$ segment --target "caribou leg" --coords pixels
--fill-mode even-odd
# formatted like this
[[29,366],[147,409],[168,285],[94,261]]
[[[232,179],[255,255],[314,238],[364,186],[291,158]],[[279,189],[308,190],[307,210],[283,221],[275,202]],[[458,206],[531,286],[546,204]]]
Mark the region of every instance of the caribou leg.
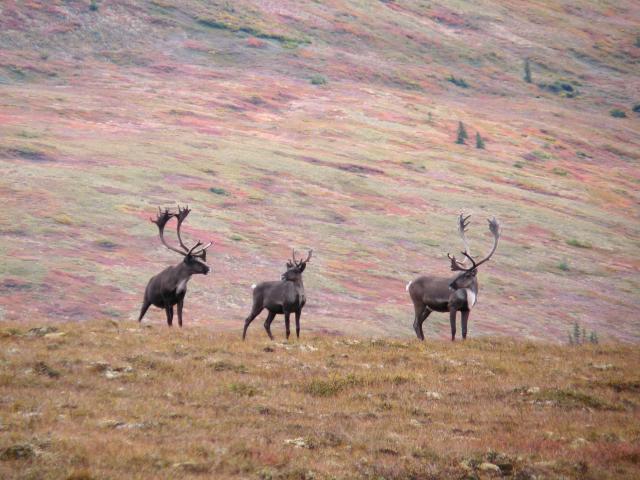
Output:
[[290,336],[290,312],[285,312],[284,315],[285,319],[286,339],[288,340]]
[[425,337],[424,338],[423,328],[423,324],[432,311],[432,310],[427,307],[426,307],[424,312],[419,322],[419,327],[421,339],[422,340],[424,341]]
[[300,324],[301,310],[297,310],[295,313],[296,334],[296,335],[299,340],[300,334]]
[[432,311],[428,306],[424,305],[425,306],[415,306],[415,311],[414,330],[419,340],[424,340],[424,335],[422,327],[423,323]]
[[142,319],[146,313],[148,309],[151,305],[151,303],[150,303],[145,300],[143,303],[140,313],[139,317],[139,321],[140,323]]
[[261,308],[253,308],[251,313],[250,314],[245,320],[242,339],[245,340],[247,330],[252,321],[261,313],[263,309]]
[[272,340],[274,339],[270,328],[272,322],[275,317],[276,313],[269,311],[269,313],[267,319],[265,320],[264,327],[270,339]]
[[166,312],[168,326],[172,326],[173,315],[174,315],[173,307],[172,305],[165,308]]
[[184,297],[182,297],[177,303],[177,309],[178,321],[179,327],[182,327],[182,316],[184,300]]
[[461,312],[461,318],[462,334],[462,338],[466,340],[467,333],[468,317],[469,319],[470,311],[468,310]]
[[452,341],[455,341],[456,329],[456,316],[457,310],[453,308],[450,311],[450,317],[451,333]]

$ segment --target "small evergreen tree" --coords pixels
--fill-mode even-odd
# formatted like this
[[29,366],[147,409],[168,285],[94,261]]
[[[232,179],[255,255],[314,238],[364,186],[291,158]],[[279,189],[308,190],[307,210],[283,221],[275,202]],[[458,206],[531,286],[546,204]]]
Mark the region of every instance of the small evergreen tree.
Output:
[[476,134],[476,148],[480,149],[484,149],[485,148],[485,144],[484,141],[478,131]]
[[573,326],[573,335],[575,344],[579,344],[578,345],[582,343],[580,335],[581,334],[580,327],[578,323],[579,322],[575,322]]
[[524,69],[524,78],[525,82],[529,83],[533,83],[532,82],[530,64],[529,58],[525,60]]
[[572,328],[569,332],[568,337],[569,344],[579,346],[586,344],[588,342],[592,344],[598,344],[599,342],[598,336],[596,332],[591,330],[590,334],[585,327],[581,327],[579,323],[575,321]]
[[468,135],[465,128],[463,123],[460,120],[459,122],[457,134],[457,138],[456,143],[459,144],[465,144],[465,141],[468,137]]
[[98,9],[98,7],[97,0],[91,0],[90,5],[90,10],[93,11],[97,11]]

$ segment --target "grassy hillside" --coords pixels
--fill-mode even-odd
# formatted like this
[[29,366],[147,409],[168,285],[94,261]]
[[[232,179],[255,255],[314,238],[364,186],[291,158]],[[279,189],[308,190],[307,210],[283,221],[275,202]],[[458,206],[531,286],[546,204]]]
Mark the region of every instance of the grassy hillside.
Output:
[[142,478],[375,479],[493,478],[499,476],[521,480],[539,478],[621,479],[638,477],[640,457],[638,348],[618,345],[572,347],[498,339],[475,339],[464,342],[367,340],[352,337],[304,334],[300,342],[269,342],[261,328],[252,329],[245,344],[236,335],[213,333],[209,327],[192,326],[181,331],[152,326],[128,328],[114,321],[58,323],[56,327],[30,322],[0,322],[0,397],[2,404],[0,443],[0,477],[5,478]]
[[[446,252],[459,250],[454,218],[461,209],[474,213],[471,250],[479,255],[491,245],[483,217],[496,215],[502,222],[504,235],[495,258],[481,271],[479,304],[471,319],[471,335],[506,334],[563,341],[575,320],[604,338],[638,341],[639,235],[638,205],[640,122],[634,110],[640,85],[640,14],[634,2],[497,2],[352,1],[292,2],[116,0],[39,2],[5,1],[0,7],[0,189],[3,201],[0,220],[0,318],[13,321],[28,318],[134,320],[147,278],[178,259],[160,246],[149,218],[159,205],[189,204],[194,210],[185,228],[190,237],[215,241],[209,255],[214,275],[192,280],[186,306],[186,324],[237,330],[250,307],[250,284],[279,277],[292,247],[316,249],[305,278],[309,301],[302,320],[304,329],[379,336],[411,336],[412,308],[403,286],[420,273],[448,274]],[[448,336],[445,316],[432,315],[426,327],[430,338]],[[464,121],[471,138],[467,145],[454,144],[457,122]],[[530,59],[533,83],[522,80],[524,59]],[[486,150],[473,148],[476,131],[486,140]],[[154,311],[149,320],[163,323],[163,313]],[[624,119],[610,115],[615,108],[625,113]]]

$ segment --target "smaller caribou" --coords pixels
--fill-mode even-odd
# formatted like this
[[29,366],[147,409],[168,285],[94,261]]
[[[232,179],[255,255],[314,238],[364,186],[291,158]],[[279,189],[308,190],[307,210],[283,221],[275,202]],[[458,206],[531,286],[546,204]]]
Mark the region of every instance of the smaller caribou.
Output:
[[254,319],[266,308],[269,312],[264,324],[265,329],[270,339],[274,340],[270,327],[276,314],[283,314],[285,318],[286,338],[289,339],[290,333],[290,314],[295,313],[296,331],[296,337],[300,337],[300,316],[306,301],[304,286],[302,280],[302,274],[311,258],[313,250],[309,250],[307,258],[303,260],[296,260],[295,249],[292,254],[292,260],[287,261],[287,271],[283,274],[280,281],[268,281],[252,286],[253,292],[253,306],[250,314],[245,320],[243,335],[244,340],[249,326]]
[[[151,221],[157,225],[161,242],[166,248],[183,256],[183,261],[172,267],[167,268],[150,279],[147,285],[139,318],[139,323],[151,305],[165,309],[168,326],[172,327],[173,313],[173,308],[177,303],[178,323],[182,328],[182,315],[184,300],[187,288],[187,284],[193,274],[202,274],[207,275],[211,269],[206,264],[206,250],[211,246],[211,242],[204,246],[199,240],[193,247],[189,248],[183,243],[180,230],[183,222],[191,211],[188,207],[182,208],[178,207],[178,213],[173,213],[166,209],[158,212],[157,218]],[[167,244],[164,238],[164,229],[167,222],[175,217],[177,221],[177,236],[179,244],[182,250]]]
[[[418,339],[424,340],[422,324],[433,311],[450,313],[451,339],[455,341],[456,329],[456,312],[461,311],[462,338],[466,340],[468,319],[472,308],[477,303],[478,288],[477,271],[478,267],[489,260],[496,250],[500,234],[500,225],[495,218],[488,220],[490,231],[494,238],[494,244],[489,254],[477,263],[471,255],[465,234],[470,215],[465,217],[461,213],[458,220],[458,232],[463,242],[465,249],[462,253],[466,258],[461,262],[457,261],[455,257],[448,254],[451,264],[451,271],[461,272],[452,277],[422,276],[410,282],[406,288],[414,305],[415,317],[413,326]],[[466,259],[471,260],[471,266],[466,268]]]

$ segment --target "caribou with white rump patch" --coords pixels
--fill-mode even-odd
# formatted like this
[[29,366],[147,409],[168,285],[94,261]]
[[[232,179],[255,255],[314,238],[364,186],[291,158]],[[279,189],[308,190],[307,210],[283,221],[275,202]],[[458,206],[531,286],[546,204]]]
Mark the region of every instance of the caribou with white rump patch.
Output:
[[[191,211],[188,207],[182,208],[178,207],[178,213],[173,213],[166,209],[158,212],[157,218],[150,220],[158,226],[160,239],[163,245],[170,250],[183,256],[184,260],[174,267],[169,267],[150,279],[145,290],[144,299],[139,318],[140,322],[151,305],[165,309],[168,325],[172,327],[173,313],[173,308],[177,303],[178,323],[182,328],[182,315],[184,300],[187,288],[187,284],[193,274],[202,274],[207,275],[211,269],[206,264],[206,250],[211,246],[211,242],[203,246],[202,242],[198,241],[190,248],[183,243],[180,230],[183,222]],[[168,245],[164,238],[164,228],[168,221],[175,217],[177,221],[177,237],[181,249]]]
[[263,282],[257,285],[253,285],[253,306],[250,314],[245,320],[243,335],[243,340],[245,339],[247,330],[252,321],[266,308],[269,312],[264,324],[265,330],[272,341],[273,339],[270,326],[276,314],[283,314],[285,318],[286,338],[290,337],[290,314],[295,313],[296,335],[299,339],[300,329],[300,320],[301,312],[306,302],[305,290],[302,280],[302,274],[311,258],[313,250],[309,250],[307,258],[303,260],[296,260],[294,249],[292,259],[287,262],[287,271],[283,274],[280,281],[273,281]]
[[[488,220],[490,230],[494,238],[493,248],[485,258],[478,262],[472,259],[465,234],[470,215],[465,217],[461,213],[458,220],[458,231],[464,244],[465,250],[462,254],[467,258],[461,262],[457,261],[455,257],[448,254],[451,264],[451,270],[461,272],[450,278],[433,276],[422,276],[409,283],[406,288],[414,305],[415,312],[414,329],[417,336],[420,340],[424,340],[422,324],[433,311],[450,313],[451,337],[455,341],[456,329],[456,315],[459,310],[461,315],[462,336],[464,340],[467,335],[467,325],[470,312],[477,301],[478,289],[477,268],[490,259],[496,250],[500,234],[500,225],[495,218]],[[472,263],[468,269],[465,264],[467,259]]]

